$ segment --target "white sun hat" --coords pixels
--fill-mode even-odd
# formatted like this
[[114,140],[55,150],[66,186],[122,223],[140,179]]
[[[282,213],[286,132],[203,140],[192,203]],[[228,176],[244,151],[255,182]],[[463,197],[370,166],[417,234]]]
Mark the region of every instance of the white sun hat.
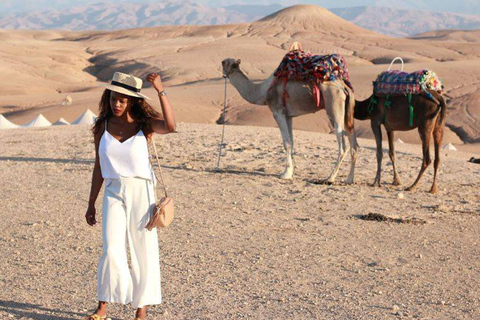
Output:
[[119,72],[115,72],[111,81],[110,84],[103,85],[109,90],[123,94],[129,96],[150,100],[150,98],[140,93],[142,86],[143,82],[141,79],[131,75]]

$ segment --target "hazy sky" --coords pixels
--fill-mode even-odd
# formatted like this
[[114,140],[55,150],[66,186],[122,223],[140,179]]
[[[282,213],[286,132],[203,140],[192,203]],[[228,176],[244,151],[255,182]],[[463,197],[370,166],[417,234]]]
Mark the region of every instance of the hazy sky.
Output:
[[[409,9],[425,9],[429,10],[458,12],[474,14],[480,14],[480,0],[382,0],[308,0],[302,1],[280,0],[235,0],[231,1],[221,0],[190,0],[213,6],[219,6],[237,4],[280,4],[286,6],[297,4],[315,4],[329,8],[333,8],[357,6],[374,6],[391,7]],[[160,0],[67,0],[0,0],[0,16],[5,16],[13,13],[30,11],[31,10],[42,10],[63,9],[88,3],[109,2],[113,3],[126,2],[133,2],[146,3],[157,2]],[[168,1],[173,2],[176,0],[169,0]],[[180,3],[186,0],[181,0]]]

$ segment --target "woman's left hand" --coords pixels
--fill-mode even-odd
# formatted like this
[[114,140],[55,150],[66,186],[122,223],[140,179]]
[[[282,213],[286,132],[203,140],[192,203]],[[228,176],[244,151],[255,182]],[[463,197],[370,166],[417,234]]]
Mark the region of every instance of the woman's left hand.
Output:
[[151,83],[158,93],[164,90],[162,82],[161,77],[159,74],[155,73],[151,73],[147,76],[146,80]]

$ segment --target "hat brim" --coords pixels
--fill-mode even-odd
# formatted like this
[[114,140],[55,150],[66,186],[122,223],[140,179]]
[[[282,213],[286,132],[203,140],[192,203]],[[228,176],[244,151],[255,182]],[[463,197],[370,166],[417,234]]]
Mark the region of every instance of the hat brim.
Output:
[[121,87],[109,84],[103,84],[100,86],[104,87],[109,90],[120,93],[125,95],[148,100],[152,100],[150,98],[140,93],[135,92]]

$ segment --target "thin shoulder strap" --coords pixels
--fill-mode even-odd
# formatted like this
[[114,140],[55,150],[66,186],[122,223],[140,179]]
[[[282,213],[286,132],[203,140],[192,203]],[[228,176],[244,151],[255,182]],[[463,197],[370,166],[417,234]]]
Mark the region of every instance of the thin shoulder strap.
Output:
[[107,131],[107,119],[105,120],[104,131]]
[[168,198],[168,193],[166,187],[163,174],[159,160],[154,138],[154,133],[152,133],[151,140],[151,142],[150,142],[153,147],[154,152],[158,169],[160,174],[160,180],[157,175],[153,169],[153,165],[152,164],[152,169],[154,176],[158,182],[160,182],[162,185],[163,190],[166,198],[167,196]]

